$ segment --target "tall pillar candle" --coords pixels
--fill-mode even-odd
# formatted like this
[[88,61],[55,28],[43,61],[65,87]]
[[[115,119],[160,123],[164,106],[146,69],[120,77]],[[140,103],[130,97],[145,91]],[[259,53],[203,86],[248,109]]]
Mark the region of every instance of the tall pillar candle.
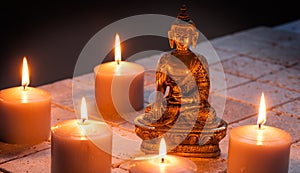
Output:
[[[31,87],[28,87],[29,82],[29,78],[27,62],[24,57],[23,76],[22,86],[5,89],[0,91],[0,140],[8,143],[27,144],[33,144],[41,142],[48,139],[50,134],[51,110],[51,97],[49,93],[43,90]],[[27,76],[24,74],[27,70]]]
[[122,114],[139,110],[143,108],[144,101],[143,97],[144,85],[144,67],[140,65],[130,62],[121,61],[121,53],[118,35],[116,38],[116,45],[115,51],[118,53],[115,53],[115,62],[110,62],[98,65],[94,68],[95,78],[95,94],[97,106],[100,113],[101,113],[105,120],[112,121],[123,121]]

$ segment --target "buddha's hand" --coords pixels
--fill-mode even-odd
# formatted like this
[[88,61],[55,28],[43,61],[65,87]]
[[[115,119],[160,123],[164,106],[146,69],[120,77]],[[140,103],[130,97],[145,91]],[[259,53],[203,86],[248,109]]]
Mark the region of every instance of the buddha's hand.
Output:
[[165,111],[165,109],[162,102],[154,102],[152,106],[152,109],[154,117],[156,120],[160,119],[163,114]]

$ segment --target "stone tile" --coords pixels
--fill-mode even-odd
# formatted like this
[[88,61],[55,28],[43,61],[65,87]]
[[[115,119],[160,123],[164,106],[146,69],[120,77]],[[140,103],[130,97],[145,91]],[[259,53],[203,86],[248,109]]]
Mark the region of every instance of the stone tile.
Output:
[[271,62],[288,66],[290,66],[300,62],[300,49],[293,48],[280,46],[281,45],[270,45],[272,46],[267,46],[257,49],[257,50],[250,53],[249,52],[249,56],[263,60]]
[[291,116],[295,116],[299,118],[297,119],[300,119],[300,99],[297,99],[282,105],[275,108],[274,107],[274,111],[281,112],[282,112]]
[[225,73],[225,79],[227,88],[232,88],[250,81],[249,79],[244,78]]
[[[93,110],[96,108],[95,93],[94,86],[92,87],[84,85],[86,84],[81,84],[76,82],[76,85],[74,82],[72,93],[72,105],[65,105],[73,109],[77,112],[81,111],[80,110],[82,97],[85,97],[87,104],[89,104],[89,108],[88,109],[89,113],[94,112],[92,113],[96,112]],[[97,114],[99,113],[96,110]]]
[[242,54],[248,54],[257,50],[262,49],[265,47],[269,47],[271,44],[270,42],[264,41],[258,41],[251,36],[243,34],[231,34],[233,35],[229,35],[214,39],[211,42],[214,47],[219,49],[237,53]]
[[94,73],[86,73],[88,74],[81,75],[73,78],[72,81],[72,82],[74,86],[74,82],[77,81],[88,86],[94,86],[95,82],[95,78]]
[[140,147],[142,140],[133,132],[129,132],[118,127],[113,127],[113,143],[112,147],[113,152],[113,156],[121,159],[126,160],[132,159],[140,155],[141,155]]
[[218,49],[216,49],[217,53],[218,54],[221,61],[222,61],[232,58],[239,55],[238,54],[238,53],[226,51]]
[[[272,126],[283,130],[290,134],[292,138],[292,142],[299,141],[300,139],[300,137],[299,128],[296,128],[300,126],[300,119],[298,119],[295,117],[290,117],[290,116],[274,112],[275,111],[268,111],[267,114],[267,119],[265,125],[270,126]],[[244,125],[253,125],[257,124],[257,116],[254,116],[252,117],[234,124],[230,125],[230,129],[236,127]]]
[[238,101],[254,105],[259,105],[261,94],[263,92],[264,92],[266,100],[267,108],[269,108],[299,97],[300,95],[299,93],[294,92],[278,87],[263,83],[257,82],[252,82],[245,84],[238,87],[227,90],[227,97],[232,99]]
[[282,30],[277,30],[272,28],[266,27],[259,27],[257,28],[251,29],[243,32],[240,34],[244,34],[249,35],[254,38],[258,40],[265,40],[273,42],[273,44],[278,44],[284,46],[298,48],[299,50],[300,46],[300,34],[297,34],[295,33]]
[[51,126],[53,126],[57,124],[62,121],[76,118],[75,113],[68,110],[63,109],[59,107],[56,105],[52,104],[51,107]]
[[[225,71],[221,71],[210,68],[209,72],[210,82],[210,92],[213,93],[221,91],[226,89],[227,87],[227,82],[226,77],[229,77],[224,75],[226,74],[223,72]],[[221,68],[223,67],[218,67]],[[213,65],[212,67],[214,67]]]
[[267,74],[271,72],[277,71],[284,68],[284,66],[274,64],[250,58],[246,56],[239,56],[234,58],[233,58],[223,62],[222,64],[225,72],[229,74],[235,75],[241,77],[251,79],[255,79],[259,77]]
[[286,68],[288,69],[281,70],[265,76],[257,80],[260,82],[265,82],[276,86],[294,91],[300,92],[300,70],[299,70],[292,68]]
[[300,142],[298,142],[296,143],[292,145],[291,144],[290,156],[289,169],[289,173],[299,173],[300,167]]
[[224,105],[224,99],[222,99],[222,96],[216,96],[214,100],[210,102],[212,103],[211,104],[217,112],[221,112],[220,110],[224,109],[223,114],[217,114],[218,116],[219,117],[223,119],[228,123],[230,124],[237,121],[241,120],[253,115],[257,114],[258,110],[256,107],[251,105],[239,102],[234,100],[228,99],[226,99],[226,103]]
[[280,30],[284,30],[286,31],[298,33],[300,34],[300,20],[297,20],[290,22],[274,27],[274,29]]
[[48,141],[46,141],[36,145],[25,145],[15,144],[11,144],[0,142],[0,164],[8,161],[13,160],[24,157],[33,153],[50,148],[50,142]]
[[41,89],[43,89],[51,93],[52,104],[53,103],[55,103],[64,106],[73,107],[72,94],[72,80],[70,79],[64,79],[66,80],[59,81],[51,84],[45,85],[38,87]]
[[25,157],[15,160],[2,164],[1,167],[2,168],[10,172],[26,173],[30,172],[41,173],[45,173],[49,172],[50,173],[51,165],[51,159],[50,154],[51,156],[51,151],[52,150],[48,149],[26,156],[28,157]]
[[221,153],[221,156],[218,158],[188,158],[191,160],[197,165],[197,173],[206,173],[213,172],[222,173],[226,173],[227,167],[227,153],[226,155]]
[[213,67],[212,68],[210,71],[210,78],[211,92],[216,92],[221,91],[225,89],[234,87],[250,81],[250,79],[245,79],[247,78],[240,77],[226,73],[223,72],[218,70],[214,70]]
[[236,53],[225,51],[223,51],[219,49],[215,49],[212,45],[210,41],[206,41],[198,44],[197,45],[195,49],[190,49],[194,52],[204,56],[206,59],[209,65],[220,62],[220,61],[231,58],[237,55],[236,54]]

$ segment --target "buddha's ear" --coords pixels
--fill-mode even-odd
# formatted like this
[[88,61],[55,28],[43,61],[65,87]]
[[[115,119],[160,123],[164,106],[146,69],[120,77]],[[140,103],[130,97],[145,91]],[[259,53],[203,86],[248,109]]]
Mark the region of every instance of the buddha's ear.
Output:
[[195,50],[196,46],[198,37],[199,34],[196,30],[194,34],[192,37],[192,46]]
[[174,41],[173,37],[174,39],[174,34],[172,30],[170,30],[169,32],[168,30],[168,35],[170,47],[173,48],[174,46]]

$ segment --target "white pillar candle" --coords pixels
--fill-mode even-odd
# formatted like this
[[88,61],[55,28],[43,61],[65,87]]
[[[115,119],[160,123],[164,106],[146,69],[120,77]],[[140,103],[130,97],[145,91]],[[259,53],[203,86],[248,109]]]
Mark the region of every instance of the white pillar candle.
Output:
[[[78,119],[68,120],[58,124],[52,128],[51,139],[51,173],[63,173],[70,172],[74,173],[93,172],[97,172],[110,173],[111,171],[112,158],[111,154],[112,150],[112,132],[110,128],[106,123],[97,121],[89,120],[86,118],[82,117],[82,119]],[[82,113],[82,116],[87,115],[87,113]]]
[[160,158],[151,158],[147,160],[140,161],[136,161],[130,168],[129,172],[132,173],[195,173],[196,171],[196,165],[186,158],[175,156],[168,155],[163,159],[165,159],[163,163]]
[[164,139],[162,139],[160,145],[160,152],[159,156],[154,156],[149,155],[145,157],[139,158],[135,161],[133,163],[130,167],[129,170],[130,173],[194,173],[197,171],[197,167],[194,162],[186,158],[181,157],[177,156],[166,155],[166,145]]
[[271,173],[278,172],[283,173],[288,172],[291,137],[289,134],[282,130],[274,127],[266,126],[261,125],[265,122],[265,109],[264,98],[262,94],[262,97],[259,114],[258,125],[251,125],[243,126],[235,128],[230,131],[229,141],[228,164],[228,173]]
[[143,99],[144,89],[143,85],[144,83],[144,67],[140,65],[130,62],[121,61],[121,53],[119,39],[117,34],[116,38],[115,55],[115,62],[110,62],[99,65],[94,68],[95,78],[95,94],[97,106],[99,111],[105,120],[117,122],[119,121],[123,121],[122,114],[142,109],[144,103]]
[[22,86],[5,89],[0,91],[0,140],[8,143],[27,144],[33,144],[38,143],[44,141],[48,139],[50,134],[51,111],[51,97],[49,93],[43,90],[31,87],[28,87],[29,81],[28,64],[25,57],[23,60],[23,69]]

